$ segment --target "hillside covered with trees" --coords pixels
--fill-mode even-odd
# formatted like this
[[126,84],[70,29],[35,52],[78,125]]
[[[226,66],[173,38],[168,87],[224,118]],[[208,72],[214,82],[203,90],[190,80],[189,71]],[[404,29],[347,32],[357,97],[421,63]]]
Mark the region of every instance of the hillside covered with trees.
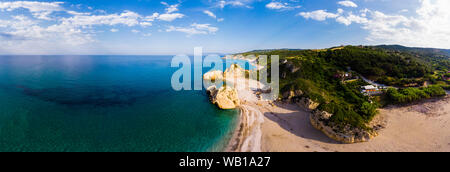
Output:
[[[320,104],[317,109],[333,114],[329,122],[339,125],[343,128],[349,125],[367,130],[366,124],[371,121],[377,113],[377,108],[387,103],[406,103],[425,98],[445,95],[445,91],[441,87],[448,88],[449,82],[445,78],[449,69],[449,57],[443,53],[431,56],[427,53],[417,50],[411,51],[393,47],[386,48],[382,46],[347,46],[343,47],[335,47],[327,49],[313,50],[286,49],[278,50],[261,50],[240,54],[245,56],[250,55],[280,55],[280,99],[300,99],[304,97]],[[361,87],[369,84],[357,76],[364,77],[383,84],[402,88],[417,87],[413,89],[400,90],[390,89],[380,96],[367,96],[361,92]],[[341,73],[347,73],[352,76],[351,82],[344,81],[351,78],[341,77]],[[429,88],[418,88],[427,83],[437,85]]]

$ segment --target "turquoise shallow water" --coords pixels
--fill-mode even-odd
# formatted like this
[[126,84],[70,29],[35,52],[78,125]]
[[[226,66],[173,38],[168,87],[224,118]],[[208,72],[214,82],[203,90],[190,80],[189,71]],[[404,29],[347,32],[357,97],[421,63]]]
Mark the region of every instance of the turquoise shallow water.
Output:
[[0,56],[0,151],[220,151],[223,147],[227,140],[236,120],[237,110],[220,110],[210,103],[205,91],[185,91],[177,92],[171,89],[170,82],[172,73],[178,69],[170,67],[171,56]]

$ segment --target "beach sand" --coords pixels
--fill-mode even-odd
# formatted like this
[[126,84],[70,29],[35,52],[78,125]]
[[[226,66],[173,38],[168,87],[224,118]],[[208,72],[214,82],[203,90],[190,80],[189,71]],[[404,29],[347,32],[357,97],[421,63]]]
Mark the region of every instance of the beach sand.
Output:
[[[380,112],[374,120],[382,124],[385,128],[381,130],[378,136],[368,142],[352,144],[342,144],[331,139],[311,125],[309,119],[310,112],[302,109],[296,105],[277,102],[259,100],[251,89],[245,89],[237,87],[238,93],[242,101],[240,124],[237,128],[229,147],[226,151],[250,152],[366,152],[375,152],[406,151],[410,152],[433,151],[439,151],[450,152],[450,97],[429,100],[412,105],[399,107],[400,106],[392,106],[379,110]],[[237,84],[244,81],[238,80]],[[262,120],[254,120],[262,118]]]

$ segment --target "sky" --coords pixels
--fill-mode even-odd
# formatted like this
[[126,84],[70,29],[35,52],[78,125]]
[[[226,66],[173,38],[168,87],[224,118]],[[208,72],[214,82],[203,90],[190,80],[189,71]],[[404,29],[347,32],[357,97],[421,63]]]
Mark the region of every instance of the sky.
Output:
[[259,49],[293,48],[298,49],[317,49],[343,45],[363,45],[396,44],[417,47],[450,48],[450,0],[304,0],[134,0],[95,0],[21,1],[0,0],[0,54],[7,55],[13,54],[28,55],[64,55],[69,54],[92,55],[98,54],[137,55],[157,55],[192,54],[195,47],[203,47],[204,53],[235,53]]

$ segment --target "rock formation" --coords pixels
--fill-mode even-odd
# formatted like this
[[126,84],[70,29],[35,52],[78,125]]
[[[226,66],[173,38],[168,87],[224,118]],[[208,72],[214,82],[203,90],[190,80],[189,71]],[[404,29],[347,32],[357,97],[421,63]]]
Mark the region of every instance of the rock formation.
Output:
[[218,70],[213,70],[211,71],[210,71],[204,74],[203,77],[204,80],[209,80],[214,81],[219,80],[223,80],[223,72]]
[[226,69],[224,73],[224,77],[229,78],[236,78],[243,77],[245,76],[245,72],[246,70],[241,67],[237,64],[233,64],[228,68]]
[[224,86],[219,89],[218,90],[216,86],[212,86],[207,89],[207,93],[209,94],[210,99],[212,103],[217,105],[219,108],[224,109],[234,109],[240,106],[240,101],[238,95],[237,90],[228,86]]
[[295,103],[299,106],[303,108],[311,111],[317,109],[317,107],[321,104],[316,102],[315,102],[308,98],[304,97],[302,98],[298,101]]
[[290,90],[292,91],[287,91],[282,94],[283,100],[286,102],[290,103],[294,103],[296,104],[300,107],[307,110],[312,111],[316,109],[321,104],[319,103],[314,101],[309,98],[304,96],[304,94],[302,90],[294,90],[296,91]]
[[286,102],[290,102],[295,101],[294,98],[297,98],[303,96],[303,94],[304,94],[302,90],[294,90],[296,91],[290,90],[292,91],[287,91],[282,94],[282,100],[283,98]]
[[333,115],[327,112],[317,110],[310,114],[310,121],[312,125],[313,126],[317,129],[321,131],[329,137],[335,140],[340,142],[349,144],[353,143],[366,142],[373,138],[377,136],[379,134],[375,131],[367,131],[367,130],[355,127],[351,127],[348,125],[343,128],[344,129],[340,129],[335,125],[329,121],[330,119]]

